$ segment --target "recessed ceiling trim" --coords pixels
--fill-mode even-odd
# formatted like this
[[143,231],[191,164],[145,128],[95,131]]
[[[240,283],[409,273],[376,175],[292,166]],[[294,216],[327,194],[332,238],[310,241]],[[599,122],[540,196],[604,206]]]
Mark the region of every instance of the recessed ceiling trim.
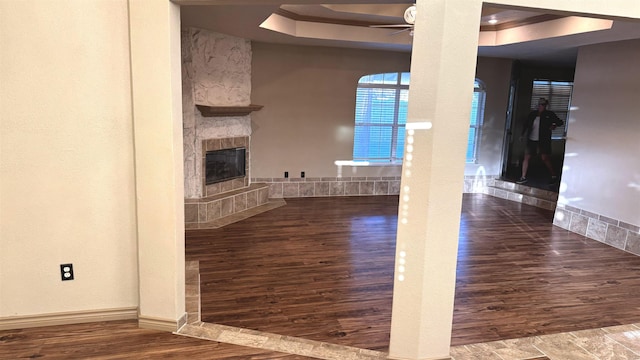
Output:
[[608,30],[612,27],[614,21],[609,20],[571,16],[561,18],[543,23],[537,23],[496,31],[480,31],[479,46],[496,46],[512,44],[572,35],[589,32]]
[[[374,22],[358,20],[354,20],[322,17],[303,15],[281,8],[280,8],[273,13],[295,21],[341,25],[350,26],[370,27],[376,25],[394,25],[398,23],[397,21],[393,22],[378,21]],[[512,21],[494,25],[484,25],[480,27],[480,31],[497,31],[554,20],[566,17],[561,15],[543,14],[544,15],[533,16],[522,20]]]
[[289,19],[296,21],[330,24],[352,26],[368,27],[374,25],[390,25],[395,23],[387,22],[371,22],[356,20],[339,19],[301,15],[281,8],[273,13]]
[[319,39],[352,42],[360,42],[403,45],[411,45],[411,36],[389,36],[389,29],[378,29],[366,27],[361,27],[330,23],[323,23],[294,20],[274,13],[259,26],[262,28],[295,37],[302,38]]
[[534,16],[524,19],[515,21],[511,21],[499,24],[493,25],[483,25],[480,27],[480,31],[497,31],[509,29],[521,26],[529,25],[559,19],[565,17],[561,15],[544,14],[542,15]]

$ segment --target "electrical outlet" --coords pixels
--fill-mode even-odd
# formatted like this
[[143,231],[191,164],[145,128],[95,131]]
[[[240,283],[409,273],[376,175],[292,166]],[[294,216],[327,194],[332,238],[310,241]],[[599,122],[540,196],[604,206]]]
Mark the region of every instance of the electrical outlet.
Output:
[[289,173],[290,172],[286,171],[284,173],[284,178],[288,178],[289,177]]
[[301,173],[301,178],[305,178],[305,173],[303,170]]
[[69,264],[62,264],[60,265],[61,277],[62,281],[74,280],[73,267],[73,266],[70,262]]

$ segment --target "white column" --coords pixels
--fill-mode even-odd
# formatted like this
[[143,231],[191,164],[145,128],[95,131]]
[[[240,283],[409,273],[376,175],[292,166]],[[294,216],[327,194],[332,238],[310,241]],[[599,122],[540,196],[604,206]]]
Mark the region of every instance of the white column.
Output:
[[478,37],[482,0],[417,0],[417,18],[414,32],[406,142],[400,196],[390,350],[390,357],[396,359],[443,359],[449,357],[455,284],[456,260],[463,185],[465,159],[477,53]]
[[175,331],[178,324],[185,314],[184,265],[184,204],[181,83],[180,36],[180,7],[167,0],[130,0],[129,5],[135,154],[138,241],[139,298],[139,325],[144,327]]

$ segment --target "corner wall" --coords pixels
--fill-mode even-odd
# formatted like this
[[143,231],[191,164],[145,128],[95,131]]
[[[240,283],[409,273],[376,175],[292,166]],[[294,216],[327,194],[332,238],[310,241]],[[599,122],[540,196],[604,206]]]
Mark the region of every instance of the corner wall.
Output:
[[640,255],[640,146],[640,123],[637,116],[640,111],[640,72],[635,70],[640,60],[640,39],[582,47],[578,52],[572,107],[569,117],[569,128],[559,201],[554,224],[594,239]]
[[130,27],[132,110],[134,127],[138,242],[139,310],[138,322],[140,327],[171,331],[175,331],[186,321],[185,302],[185,268],[184,185],[183,165],[180,39],[180,7],[169,1],[147,0],[129,1]]

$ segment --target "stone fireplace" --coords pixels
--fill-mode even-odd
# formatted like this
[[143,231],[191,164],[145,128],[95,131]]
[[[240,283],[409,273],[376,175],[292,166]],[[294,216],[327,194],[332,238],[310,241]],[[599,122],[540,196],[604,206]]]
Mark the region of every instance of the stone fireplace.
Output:
[[[185,207],[185,225],[187,229],[220,227],[243,217],[247,217],[271,207],[283,204],[269,202],[269,184],[252,184],[250,180],[251,166],[250,138],[252,134],[250,112],[259,110],[261,106],[251,104],[251,44],[248,40],[195,28],[185,28],[182,33],[183,136]],[[228,180],[206,182],[207,151],[244,148],[245,155],[244,177],[236,173]]]

